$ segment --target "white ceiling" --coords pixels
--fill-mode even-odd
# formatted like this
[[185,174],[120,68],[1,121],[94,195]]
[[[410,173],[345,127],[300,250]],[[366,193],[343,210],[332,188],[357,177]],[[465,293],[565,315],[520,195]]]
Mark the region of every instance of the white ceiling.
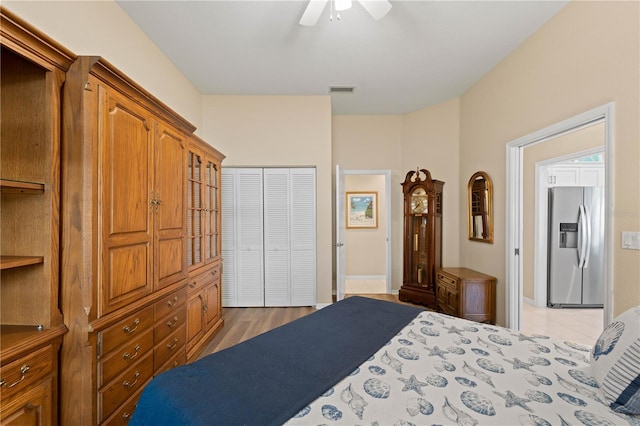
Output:
[[178,1],[154,1],[116,0],[132,19],[203,94],[250,95],[327,95],[329,86],[355,86],[354,94],[332,94],[332,114],[404,114],[460,96],[470,87],[561,9],[569,1],[393,1],[391,11],[379,21],[375,21],[356,0],[352,8],[340,13],[342,19],[329,21],[330,2],[315,27],[305,27],[298,24],[308,1],[250,1],[240,0]]

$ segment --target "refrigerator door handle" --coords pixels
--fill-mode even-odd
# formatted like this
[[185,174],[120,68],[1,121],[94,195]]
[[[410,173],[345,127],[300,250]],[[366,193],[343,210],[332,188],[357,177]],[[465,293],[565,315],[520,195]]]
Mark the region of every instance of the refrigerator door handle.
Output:
[[578,220],[579,224],[578,241],[578,267],[583,269],[585,261],[585,254],[587,238],[586,233],[586,219],[585,214],[586,214],[584,205],[580,205],[579,210],[579,218]]
[[590,214],[587,208],[586,209],[583,205],[585,218],[586,241],[585,243],[586,253],[584,257],[584,261],[583,268],[587,268],[588,266],[591,252],[592,236],[592,232],[591,226],[592,226]]

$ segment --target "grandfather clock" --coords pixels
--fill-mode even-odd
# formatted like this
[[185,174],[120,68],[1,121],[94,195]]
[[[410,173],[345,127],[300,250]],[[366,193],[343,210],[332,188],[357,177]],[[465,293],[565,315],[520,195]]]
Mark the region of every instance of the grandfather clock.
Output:
[[403,255],[403,284],[399,291],[399,299],[403,301],[421,304],[433,309],[436,308],[435,284],[436,280],[436,270],[442,266],[442,198],[444,181],[432,180],[429,170],[424,169],[408,172],[402,185],[404,197],[404,232]]

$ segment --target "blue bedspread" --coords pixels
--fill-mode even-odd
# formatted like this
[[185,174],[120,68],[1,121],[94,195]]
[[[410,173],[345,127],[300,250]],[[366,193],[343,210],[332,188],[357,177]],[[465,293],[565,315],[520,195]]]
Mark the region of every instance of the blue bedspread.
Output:
[[420,308],[361,297],[351,297],[235,346],[205,357],[198,361],[163,373],[152,380],[144,389],[129,425],[281,425],[364,362],[422,311]]

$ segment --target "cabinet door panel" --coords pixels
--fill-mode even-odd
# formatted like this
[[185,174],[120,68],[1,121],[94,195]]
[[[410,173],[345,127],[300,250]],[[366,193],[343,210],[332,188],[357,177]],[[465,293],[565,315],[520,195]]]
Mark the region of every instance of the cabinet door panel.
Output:
[[156,243],[156,258],[158,262],[156,269],[155,288],[161,288],[186,276],[186,242],[184,238],[186,185],[185,181],[186,173],[185,169],[186,153],[185,141],[183,136],[162,123],[158,123],[157,134],[155,144],[155,202],[157,206],[155,219]]
[[188,297],[187,305],[187,348],[186,346],[187,352],[196,344],[199,338],[204,332],[204,323],[203,314],[205,302],[202,292],[198,292]]
[[151,292],[153,283],[151,243],[153,231],[153,212],[151,206],[153,173],[152,166],[152,136],[149,125],[149,118],[145,111],[121,96],[101,88],[101,132],[100,185],[102,213],[102,240],[103,246],[102,293],[99,316],[112,311]]
[[22,394],[7,404],[5,400],[0,411],[0,424],[3,426],[20,426],[25,425],[42,426],[51,424],[52,414],[52,394],[51,379],[47,379],[46,381]]
[[194,267],[198,267],[203,261],[202,253],[203,241],[202,213],[203,205],[202,197],[203,179],[203,161],[202,156],[199,152],[191,151],[188,154],[187,183],[187,264],[189,268]]

